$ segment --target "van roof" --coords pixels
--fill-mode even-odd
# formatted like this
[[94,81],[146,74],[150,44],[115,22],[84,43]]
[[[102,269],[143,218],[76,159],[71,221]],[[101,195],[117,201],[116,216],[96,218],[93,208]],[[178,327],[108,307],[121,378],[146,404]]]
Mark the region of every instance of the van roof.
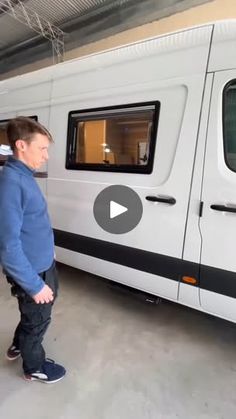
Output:
[[130,60],[130,53],[132,56],[139,55],[148,55],[149,50],[154,48],[156,53],[167,52],[171,49],[181,49],[187,47],[203,44],[209,41],[209,29],[214,29],[214,42],[221,42],[230,39],[236,39],[236,19],[227,19],[229,20],[224,20],[209,22],[199,25],[183,28],[180,30],[150,37],[141,40],[126,44],[69,60],[21,75],[12,77],[2,81],[0,81],[0,94],[6,90],[10,83],[12,88],[13,79],[17,83],[29,85],[29,77],[31,82],[41,82],[52,79],[62,77],[64,72],[65,65],[67,65],[67,70],[69,74],[74,72],[75,64],[85,62],[88,57],[93,61],[93,63],[99,67],[99,62],[97,59],[102,55],[109,55],[116,56],[116,58],[126,55]]

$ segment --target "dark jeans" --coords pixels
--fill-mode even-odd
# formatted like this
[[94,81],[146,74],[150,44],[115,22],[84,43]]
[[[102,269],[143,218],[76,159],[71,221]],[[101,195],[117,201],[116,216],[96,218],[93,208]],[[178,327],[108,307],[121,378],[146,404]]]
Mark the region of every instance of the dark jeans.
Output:
[[16,347],[20,349],[23,362],[23,369],[25,373],[32,373],[40,369],[45,359],[45,352],[42,344],[43,338],[51,320],[51,315],[52,307],[58,292],[58,282],[57,273],[55,265],[55,261],[48,271],[39,274],[45,282],[53,291],[54,295],[54,299],[52,303],[36,304],[34,301],[27,293],[8,276],[7,277],[8,282],[10,282],[12,286],[12,295],[16,296],[18,300],[19,309],[21,316],[20,321],[15,331],[13,343]]

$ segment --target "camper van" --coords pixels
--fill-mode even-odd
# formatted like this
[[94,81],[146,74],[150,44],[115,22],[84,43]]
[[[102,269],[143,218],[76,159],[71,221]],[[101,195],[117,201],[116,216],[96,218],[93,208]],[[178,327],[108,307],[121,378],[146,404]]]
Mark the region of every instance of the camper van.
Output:
[[167,299],[231,321],[236,322],[236,20],[208,24],[145,40],[63,63],[0,82],[0,165],[11,151],[8,147],[5,129],[8,120],[18,115],[33,117],[49,129],[55,142],[51,147],[48,165],[35,175],[46,197],[55,234],[57,260],[63,263],[149,294]]

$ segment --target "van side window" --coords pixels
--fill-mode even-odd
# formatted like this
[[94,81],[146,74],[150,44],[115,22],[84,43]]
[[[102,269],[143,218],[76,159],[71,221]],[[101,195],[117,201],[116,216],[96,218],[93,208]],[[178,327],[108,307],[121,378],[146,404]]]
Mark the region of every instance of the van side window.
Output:
[[227,165],[231,170],[236,171],[236,79],[227,84],[224,90],[223,101],[223,120],[224,142],[225,160]]
[[[12,155],[12,151],[9,145],[6,133],[6,128],[7,124],[10,120],[11,119],[8,119],[4,120],[0,120],[0,166],[4,165],[5,161],[6,161],[8,156],[11,155]],[[31,116],[29,117],[37,121],[39,117],[35,116]]]
[[7,156],[12,154],[12,151],[9,145],[6,134],[6,127],[8,120],[6,121],[0,121],[0,165],[3,165],[5,161],[7,158]]
[[136,104],[99,109],[80,111],[73,111],[69,113],[67,147],[66,168],[76,170],[93,170],[144,173],[151,173],[152,169],[158,118],[160,105],[159,101],[145,104]]

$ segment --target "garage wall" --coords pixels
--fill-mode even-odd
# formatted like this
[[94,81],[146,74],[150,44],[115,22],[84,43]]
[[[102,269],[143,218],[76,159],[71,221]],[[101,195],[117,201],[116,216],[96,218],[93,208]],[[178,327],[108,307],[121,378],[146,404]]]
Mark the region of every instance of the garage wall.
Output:
[[[208,3],[198,6],[192,8],[157,21],[137,27],[137,28],[128,30],[102,40],[72,50],[65,53],[65,60],[71,59],[92,53],[98,52],[107,49],[157,35],[175,31],[184,28],[212,21],[232,18],[236,18],[236,0],[213,0]],[[0,80],[44,67],[52,64],[52,59],[46,59],[41,61],[19,68],[1,76]]]
[[108,38],[80,48],[71,51],[66,54],[66,59],[69,59],[114,47],[139,40],[157,35],[175,31],[187,27],[211,21],[226,19],[231,18],[236,18],[236,0],[215,0],[211,2],[188,10],[184,12],[178,13],[163,19],[129,30]]

